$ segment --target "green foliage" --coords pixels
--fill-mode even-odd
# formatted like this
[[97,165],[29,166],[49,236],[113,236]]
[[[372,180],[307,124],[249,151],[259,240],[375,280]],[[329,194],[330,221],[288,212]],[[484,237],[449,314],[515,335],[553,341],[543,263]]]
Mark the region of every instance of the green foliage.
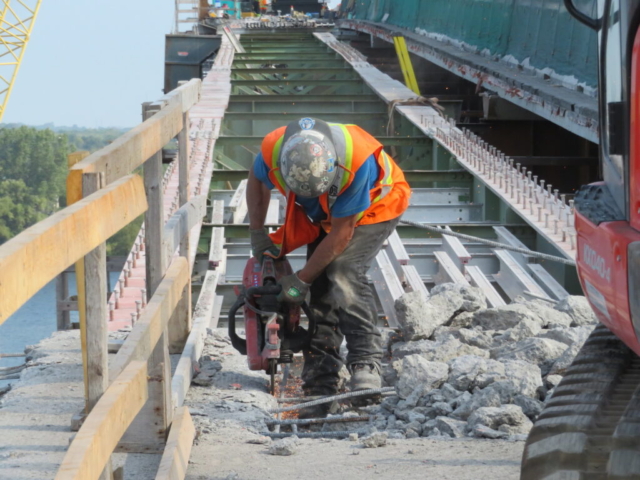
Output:
[[66,170],[66,158],[69,148],[66,136],[46,130],[39,131],[28,127],[22,127],[15,129],[0,129],[0,243],[4,242],[24,229],[56,211],[64,203]]
[[142,224],[144,216],[140,216],[113,236],[107,241],[107,255],[116,255],[120,256],[127,255],[131,249]]
[[70,148],[66,137],[47,130],[39,131],[26,127],[21,127],[13,130],[5,129],[0,129],[0,181],[14,180],[23,182],[27,192],[32,196],[40,197],[41,201],[37,202],[40,212],[47,215],[57,210],[65,194],[65,182],[67,166],[66,156]]
[[47,206],[48,202],[44,197],[32,194],[29,191],[23,180],[18,180],[9,179],[0,181],[0,243],[3,243],[17,233],[46,217]]
[[125,131],[118,129],[97,129],[99,130],[83,131],[71,131],[61,130],[67,137],[70,144],[74,146],[74,150],[84,150],[92,152],[104,147],[123,134]]
[[[0,244],[37,222],[45,218],[66,205],[67,155],[77,150],[95,151],[105,146],[123,133],[124,129],[98,129],[94,130],[77,128],[67,129],[63,127],[52,129],[48,128],[5,125],[0,127]],[[109,240],[108,248],[109,254],[122,255],[128,252],[143,220],[138,219]]]

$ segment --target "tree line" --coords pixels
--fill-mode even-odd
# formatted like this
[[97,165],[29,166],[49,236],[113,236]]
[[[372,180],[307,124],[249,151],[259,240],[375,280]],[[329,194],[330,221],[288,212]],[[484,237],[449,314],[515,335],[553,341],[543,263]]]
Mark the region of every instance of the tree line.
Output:
[[[67,155],[78,150],[96,151],[110,143],[127,130],[111,128],[107,129],[63,128],[48,128],[11,125],[2,125],[0,129],[0,245],[25,229],[66,206]],[[138,219],[109,240],[107,246],[109,255],[125,255],[129,250],[140,227],[142,219]]]

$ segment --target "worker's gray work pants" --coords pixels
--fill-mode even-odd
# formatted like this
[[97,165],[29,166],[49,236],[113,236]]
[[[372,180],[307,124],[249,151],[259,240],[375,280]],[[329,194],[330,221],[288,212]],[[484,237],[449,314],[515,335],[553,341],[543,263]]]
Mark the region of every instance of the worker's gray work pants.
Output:
[[[310,289],[310,307],[316,321],[317,329],[309,349],[304,350],[305,363],[302,375],[304,392],[311,395],[331,394],[337,391],[339,378],[338,373],[344,364],[340,354],[340,345],[345,337],[348,350],[346,361],[347,365],[362,364],[374,364],[379,366],[382,355],[381,335],[376,326],[377,310],[372,290],[367,281],[367,273],[373,260],[398,223],[399,218],[390,221],[357,227],[351,240],[347,247],[325,270],[313,283]],[[326,235],[322,232],[319,238],[308,246],[307,259]]]

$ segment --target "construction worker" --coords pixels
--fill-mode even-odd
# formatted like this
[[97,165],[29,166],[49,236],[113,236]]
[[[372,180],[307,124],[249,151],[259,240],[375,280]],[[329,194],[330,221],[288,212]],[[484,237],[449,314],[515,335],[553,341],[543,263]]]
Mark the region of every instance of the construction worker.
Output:
[[[282,279],[280,300],[296,304],[302,303],[310,292],[309,305],[318,325],[309,349],[304,351],[303,388],[307,395],[329,395],[337,393],[340,370],[344,364],[339,352],[344,337],[348,348],[346,363],[351,376],[350,390],[377,388],[381,387],[380,362],[382,356],[381,337],[376,325],[377,311],[372,291],[366,279],[369,267],[409,204],[410,189],[401,170],[378,141],[358,126],[330,124],[316,118],[304,118],[267,134],[248,177],[247,197],[252,249],[256,259],[267,255],[278,258],[307,245],[307,262],[301,270]],[[271,191],[275,186],[288,199],[284,226],[270,236],[264,227]],[[327,407],[323,405],[304,416],[327,414]]]

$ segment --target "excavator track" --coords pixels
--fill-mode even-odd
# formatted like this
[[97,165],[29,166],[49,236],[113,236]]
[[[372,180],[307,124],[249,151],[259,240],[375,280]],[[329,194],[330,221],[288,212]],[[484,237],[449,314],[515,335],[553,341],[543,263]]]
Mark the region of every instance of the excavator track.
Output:
[[557,387],[531,431],[523,454],[521,480],[628,480],[640,478],[640,358],[627,347],[604,326],[600,325],[594,330]]

